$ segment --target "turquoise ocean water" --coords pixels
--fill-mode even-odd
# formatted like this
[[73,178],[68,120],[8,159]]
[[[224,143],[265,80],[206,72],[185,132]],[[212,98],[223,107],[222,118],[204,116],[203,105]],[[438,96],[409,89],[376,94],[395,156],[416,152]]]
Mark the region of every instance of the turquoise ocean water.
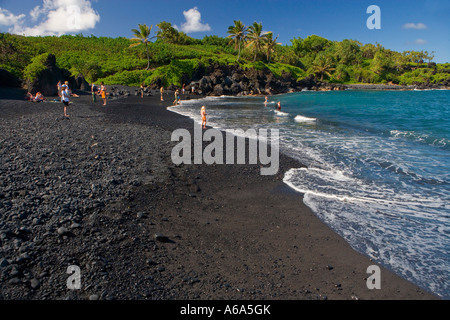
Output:
[[[212,97],[199,100],[183,101],[181,105],[168,109],[189,116],[200,123],[200,105],[207,105],[208,125],[221,129],[280,129],[280,151],[299,160],[306,165],[307,169],[293,168],[285,174],[284,182],[304,195],[304,203],[312,209],[317,216],[343,237],[356,250],[367,255],[405,278],[446,299],[450,298],[449,274],[450,268],[450,91],[443,90],[425,91],[348,91],[326,92],[302,92],[269,97],[269,103],[265,106],[263,97]],[[282,107],[281,113],[274,109],[279,100]]]

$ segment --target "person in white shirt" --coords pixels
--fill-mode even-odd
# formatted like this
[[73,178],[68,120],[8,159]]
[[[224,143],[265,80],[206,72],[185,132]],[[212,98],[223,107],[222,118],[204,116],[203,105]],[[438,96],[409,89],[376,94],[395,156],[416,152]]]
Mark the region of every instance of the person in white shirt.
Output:
[[64,85],[62,85],[61,96],[61,100],[64,106],[64,117],[69,118],[69,116],[67,113],[67,107],[69,106],[70,98],[70,94],[68,86]]

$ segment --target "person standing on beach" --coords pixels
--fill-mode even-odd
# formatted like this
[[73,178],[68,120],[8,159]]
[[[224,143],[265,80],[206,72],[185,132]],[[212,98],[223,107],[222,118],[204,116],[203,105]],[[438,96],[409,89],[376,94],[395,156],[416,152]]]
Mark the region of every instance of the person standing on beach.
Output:
[[165,101],[164,100],[163,96],[164,90],[163,86],[160,87],[161,101]]
[[64,117],[68,119],[69,117],[69,115],[67,113],[67,107],[69,106],[70,96],[69,87],[64,84],[61,89],[61,100],[64,106]]
[[202,106],[201,110],[202,124],[202,128],[205,129],[206,129],[206,110],[205,106]]
[[183,84],[182,89],[182,93],[184,96],[185,92],[185,84]]
[[105,87],[104,82],[101,82],[101,84],[100,93],[103,100],[103,106],[106,106],[107,102],[106,95],[106,85]]
[[67,81],[65,81],[64,84],[66,88],[69,93],[69,95],[72,95],[72,93],[69,86],[69,82]]
[[178,105],[179,103],[179,91],[177,88],[174,94],[175,98],[175,99],[173,103],[174,105]]
[[142,83],[140,87],[141,97],[142,98],[144,98],[144,86],[145,88],[144,83]]
[[60,98],[61,96],[61,92],[62,86],[61,85],[61,81],[58,81],[57,85],[58,95]]
[[277,107],[278,111],[281,111],[281,104],[280,100],[277,104]]
[[95,103],[96,101],[96,95],[97,89],[96,91],[96,86],[93,82],[91,85],[92,101],[92,103]]

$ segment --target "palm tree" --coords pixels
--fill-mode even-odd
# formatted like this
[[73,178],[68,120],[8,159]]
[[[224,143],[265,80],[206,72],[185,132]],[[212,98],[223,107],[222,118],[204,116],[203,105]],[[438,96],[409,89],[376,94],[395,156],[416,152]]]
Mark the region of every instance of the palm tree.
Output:
[[150,38],[149,38],[152,28],[152,26],[148,27],[145,23],[144,25],[139,24],[139,30],[135,29],[131,29],[134,34],[134,38],[130,39],[133,41],[136,41],[136,43],[131,44],[130,47],[134,47],[139,45],[141,44],[145,44],[146,48],[148,63],[146,70],[150,69],[150,58],[148,44],[149,43],[151,39],[155,38],[155,36]]
[[266,34],[265,47],[266,51],[266,55],[269,65],[271,62],[271,55],[274,51],[276,46],[282,44],[277,42],[278,36],[274,39],[273,38],[273,34],[274,33],[270,32]]
[[254,58],[253,62],[255,62],[258,54],[259,53],[261,52],[266,38],[267,38],[267,34],[263,34],[262,31],[262,23],[260,23],[254,22],[252,26],[249,27],[248,40],[248,47],[252,47],[255,52]]
[[332,72],[336,68],[332,67],[333,63],[330,57],[328,57],[323,54],[322,55],[318,55],[316,59],[314,61],[312,66],[310,70],[315,74],[319,74],[321,75],[321,79],[319,80],[323,81],[323,77],[326,73],[330,78],[331,74],[331,70]]
[[237,62],[239,62],[241,50],[241,43],[245,43],[247,36],[248,28],[239,20],[234,20],[234,26],[229,26],[227,33],[230,35],[226,38],[231,38],[230,43],[230,44],[234,42],[236,48],[237,46],[238,48],[238,57]]

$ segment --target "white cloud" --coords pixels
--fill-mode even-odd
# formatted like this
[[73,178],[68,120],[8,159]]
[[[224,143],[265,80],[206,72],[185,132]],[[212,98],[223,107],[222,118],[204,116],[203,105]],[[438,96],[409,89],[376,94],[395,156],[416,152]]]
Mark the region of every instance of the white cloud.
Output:
[[193,7],[195,8],[192,8],[187,11],[183,11],[183,14],[186,20],[186,22],[181,25],[181,28],[174,26],[176,29],[180,29],[184,32],[186,33],[199,32],[210,31],[211,27],[207,24],[203,24],[201,21],[201,13],[199,12],[197,7]]
[[416,39],[414,42],[415,44],[422,45],[426,44],[428,41],[424,39]]
[[30,11],[30,16],[32,17],[32,21],[34,21],[34,22],[38,20],[39,16],[44,13],[44,9],[41,9],[40,6],[36,6],[35,8]]
[[0,25],[9,26],[14,25],[20,23],[21,20],[25,18],[25,14],[21,14],[17,16],[16,16],[7,10],[5,9],[0,8]]
[[403,25],[404,30],[405,29],[413,29],[420,30],[427,29],[427,26],[423,23],[407,23]]
[[64,34],[78,32],[94,28],[96,24],[100,21],[100,15],[93,9],[89,0],[44,0],[42,6],[36,6],[30,11],[31,21],[37,23],[33,26],[25,26],[23,19],[18,20],[9,24],[13,27],[8,31],[17,34],[23,34],[27,36],[42,36],[55,35],[59,36]]
[[406,42],[403,44],[409,46],[420,45],[424,45],[428,43],[428,40],[420,38],[413,41],[407,42]]

